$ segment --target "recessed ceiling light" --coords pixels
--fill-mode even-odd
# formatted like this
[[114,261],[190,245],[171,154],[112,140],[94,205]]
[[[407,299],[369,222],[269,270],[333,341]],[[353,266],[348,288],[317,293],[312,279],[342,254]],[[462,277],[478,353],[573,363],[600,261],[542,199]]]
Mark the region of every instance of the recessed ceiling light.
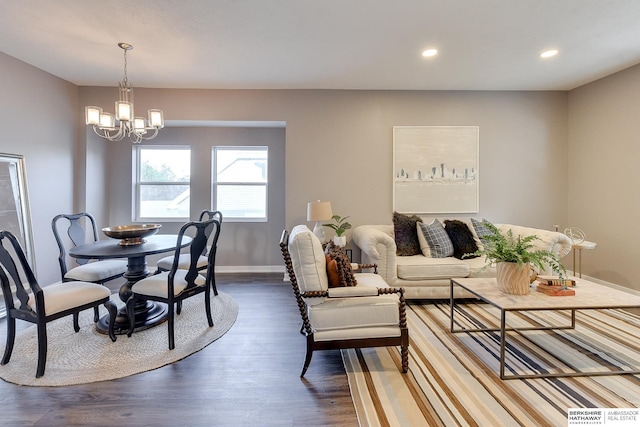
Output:
[[422,52],[422,56],[425,57],[432,57],[436,55],[437,55],[438,51],[437,49],[427,49]]
[[549,58],[557,55],[558,54],[558,50],[554,49],[550,49],[552,50],[548,50],[541,53],[540,56],[542,58]]

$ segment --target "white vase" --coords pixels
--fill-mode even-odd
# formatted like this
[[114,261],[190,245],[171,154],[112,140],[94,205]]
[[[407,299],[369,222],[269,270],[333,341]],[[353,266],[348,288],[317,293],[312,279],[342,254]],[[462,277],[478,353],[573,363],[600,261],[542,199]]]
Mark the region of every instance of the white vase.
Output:
[[333,239],[334,244],[337,246],[343,247],[346,246],[346,236],[334,236]]

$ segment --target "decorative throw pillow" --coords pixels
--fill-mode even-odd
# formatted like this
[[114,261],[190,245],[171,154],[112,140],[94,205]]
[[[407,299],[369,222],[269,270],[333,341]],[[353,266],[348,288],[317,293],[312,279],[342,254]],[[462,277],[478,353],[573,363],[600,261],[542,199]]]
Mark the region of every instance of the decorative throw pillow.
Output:
[[471,217],[471,222],[478,237],[483,244],[487,244],[486,236],[492,234],[491,230],[485,225],[491,223],[484,218],[481,222]]
[[454,254],[454,250],[453,245],[447,233],[441,223],[436,218],[432,223],[428,225],[421,223],[418,224],[425,239],[431,251],[431,257],[436,258],[443,258],[451,256]]
[[329,288],[339,287],[344,286],[341,282],[337,262],[336,260],[331,258],[327,253],[326,256],[326,266],[328,279],[329,285],[328,283]]
[[464,257],[465,254],[471,254],[478,250],[475,240],[472,233],[467,224],[462,221],[456,220],[444,220],[445,230],[449,237],[453,245],[454,251],[453,255],[455,258],[462,259],[476,258],[478,255],[473,255]]
[[397,250],[396,254],[399,256],[409,256],[421,254],[420,244],[418,238],[416,224],[423,221],[421,218],[415,215],[409,216],[395,212],[394,212],[393,217],[394,233]]
[[356,286],[357,282],[351,266],[351,263],[343,247],[336,246],[333,242],[329,242],[325,248],[325,252],[327,260],[327,272],[330,288],[335,287]]
[[432,257],[431,253],[431,249],[425,237],[423,231],[422,233],[421,225],[425,225],[421,222],[418,222],[416,226],[416,230],[418,237],[419,242],[421,251],[423,255],[424,256],[428,258]]

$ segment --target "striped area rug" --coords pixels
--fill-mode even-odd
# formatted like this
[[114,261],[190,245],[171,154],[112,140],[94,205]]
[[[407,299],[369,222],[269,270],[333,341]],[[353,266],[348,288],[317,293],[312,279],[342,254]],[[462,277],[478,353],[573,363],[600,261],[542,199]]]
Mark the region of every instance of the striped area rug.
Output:
[[[567,408],[591,407],[598,408],[623,408],[640,407],[640,375],[628,375],[545,379],[503,380],[499,379],[499,336],[497,332],[449,333],[449,304],[421,304],[410,303],[407,312],[410,335],[409,374],[401,375],[399,347],[342,350],[353,399],[361,426],[567,426]],[[509,334],[507,353],[507,373],[522,373],[599,369],[640,369],[640,316],[621,310],[590,310],[578,312],[576,330],[534,331],[524,332],[529,341],[514,333]],[[489,326],[496,327],[499,323],[499,311],[489,305],[471,303],[462,305],[455,318],[467,327]],[[570,324],[570,312],[511,313],[507,318],[508,326],[529,326]],[[550,350],[559,360],[541,349]]]

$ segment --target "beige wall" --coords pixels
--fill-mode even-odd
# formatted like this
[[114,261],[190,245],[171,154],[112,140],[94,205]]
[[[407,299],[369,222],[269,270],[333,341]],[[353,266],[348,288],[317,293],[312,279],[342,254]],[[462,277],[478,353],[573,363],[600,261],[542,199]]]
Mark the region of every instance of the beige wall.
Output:
[[614,283],[640,290],[637,268],[640,236],[638,225],[640,215],[640,109],[640,66],[636,66],[572,91],[569,95],[569,137],[568,142],[569,164],[569,211],[569,225],[581,228],[587,234],[587,239],[598,243],[594,251],[583,251],[583,273]]
[[0,126],[2,133],[0,140],[0,152],[24,155],[33,226],[34,251],[36,258],[36,273],[38,280],[45,284],[60,280],[60,272],[57,259],[58,249],[53,236],[50,223],[54,216],[62,212],[70,212],[74,209],[73,202],[74,165],[76,141],[76,120],[78,88],[71,84],[4,54],[0,52],[0,92],[2,100],[0,104]]
[[[353,224],[390,223],[392,211],[392,126],[397,125],[475,125],[480,127],[480,217],[538,227],[576,226],[585,230],[588,238],[598,243],[598,249],[584,254],[584,271],[587,275],[638,289],[634,276],[636,228],[640,200],[635,187],[639,172],[634,163],[639,157],[640,111],[637,81],[640,76],[640,68],[635,67],[566,93],[562,92],[508,92],[314,91],[297,90],[267,91],[166,90],[136,89],[136,108],[143,110],[152,107],[164,108],[168,120],[273,120],[286,122],[285,205],[283,223],[287,228],[304,221],[306,202],[317,199],[331,200],[336,213],[351,216]],[[113,168],[125,167],[114,145],[92,136],[82,122],[84,104],[112,105],[116,92],[115,88],[79,88],[0,53],[0,68],[6,77],[0,84],[5,101],[0,106],[3,134],[0,151],[25,155],[33,216],[38,273],[42,281],[57,279],[56,250],[48,223],[56,213],[94,208],[104,224],[112,221],[112,212],[130,203],[129,192],[120,192]],[[278,264],[277,237],[271,235],[272,242],[259,250],[271,255],[257,258]],[[253,258],[245,252],[244,261],[250,266]],[[121,142],[117,146],[129,150],[129,143]]]
[[[567,223],[567,151],[567,94],[563,92],[454,92],[258,90],[219,91],[213,90],[164,90],[136,89],[136,108],[143,111],[153,106],[164,109],[166,120],[266,120],[286,122],[286,143],[285,226],[306,222],[306,203],[317,199],[330,200],[336,213],[350,216],[351,224],[390,223],[392,215],[392,130],[395,125],[472,125],[480,127],[480,212],[476,215],[497,222],[509,222],[545,228]],[[110,206],[129,206],[130,194],[117,184],[130,169],[130,155],[121,151],[126,142],[110,143],[89,139],[87,152],[96,144],[108,146],[109,170],[120,172],[109,174]],[[80,105],[111,105],[116,92],[113,88],[80,88]],[[259,249],[276,255],[267,257],[280,266],[276,235],[273,240]],[[90,188],[88,183],[88,193],[103,191],[98,187]],[[263,259],[268,256],[249,257],[246,253],[244,258]],[[114,220],[113,209],[108,218]]]

